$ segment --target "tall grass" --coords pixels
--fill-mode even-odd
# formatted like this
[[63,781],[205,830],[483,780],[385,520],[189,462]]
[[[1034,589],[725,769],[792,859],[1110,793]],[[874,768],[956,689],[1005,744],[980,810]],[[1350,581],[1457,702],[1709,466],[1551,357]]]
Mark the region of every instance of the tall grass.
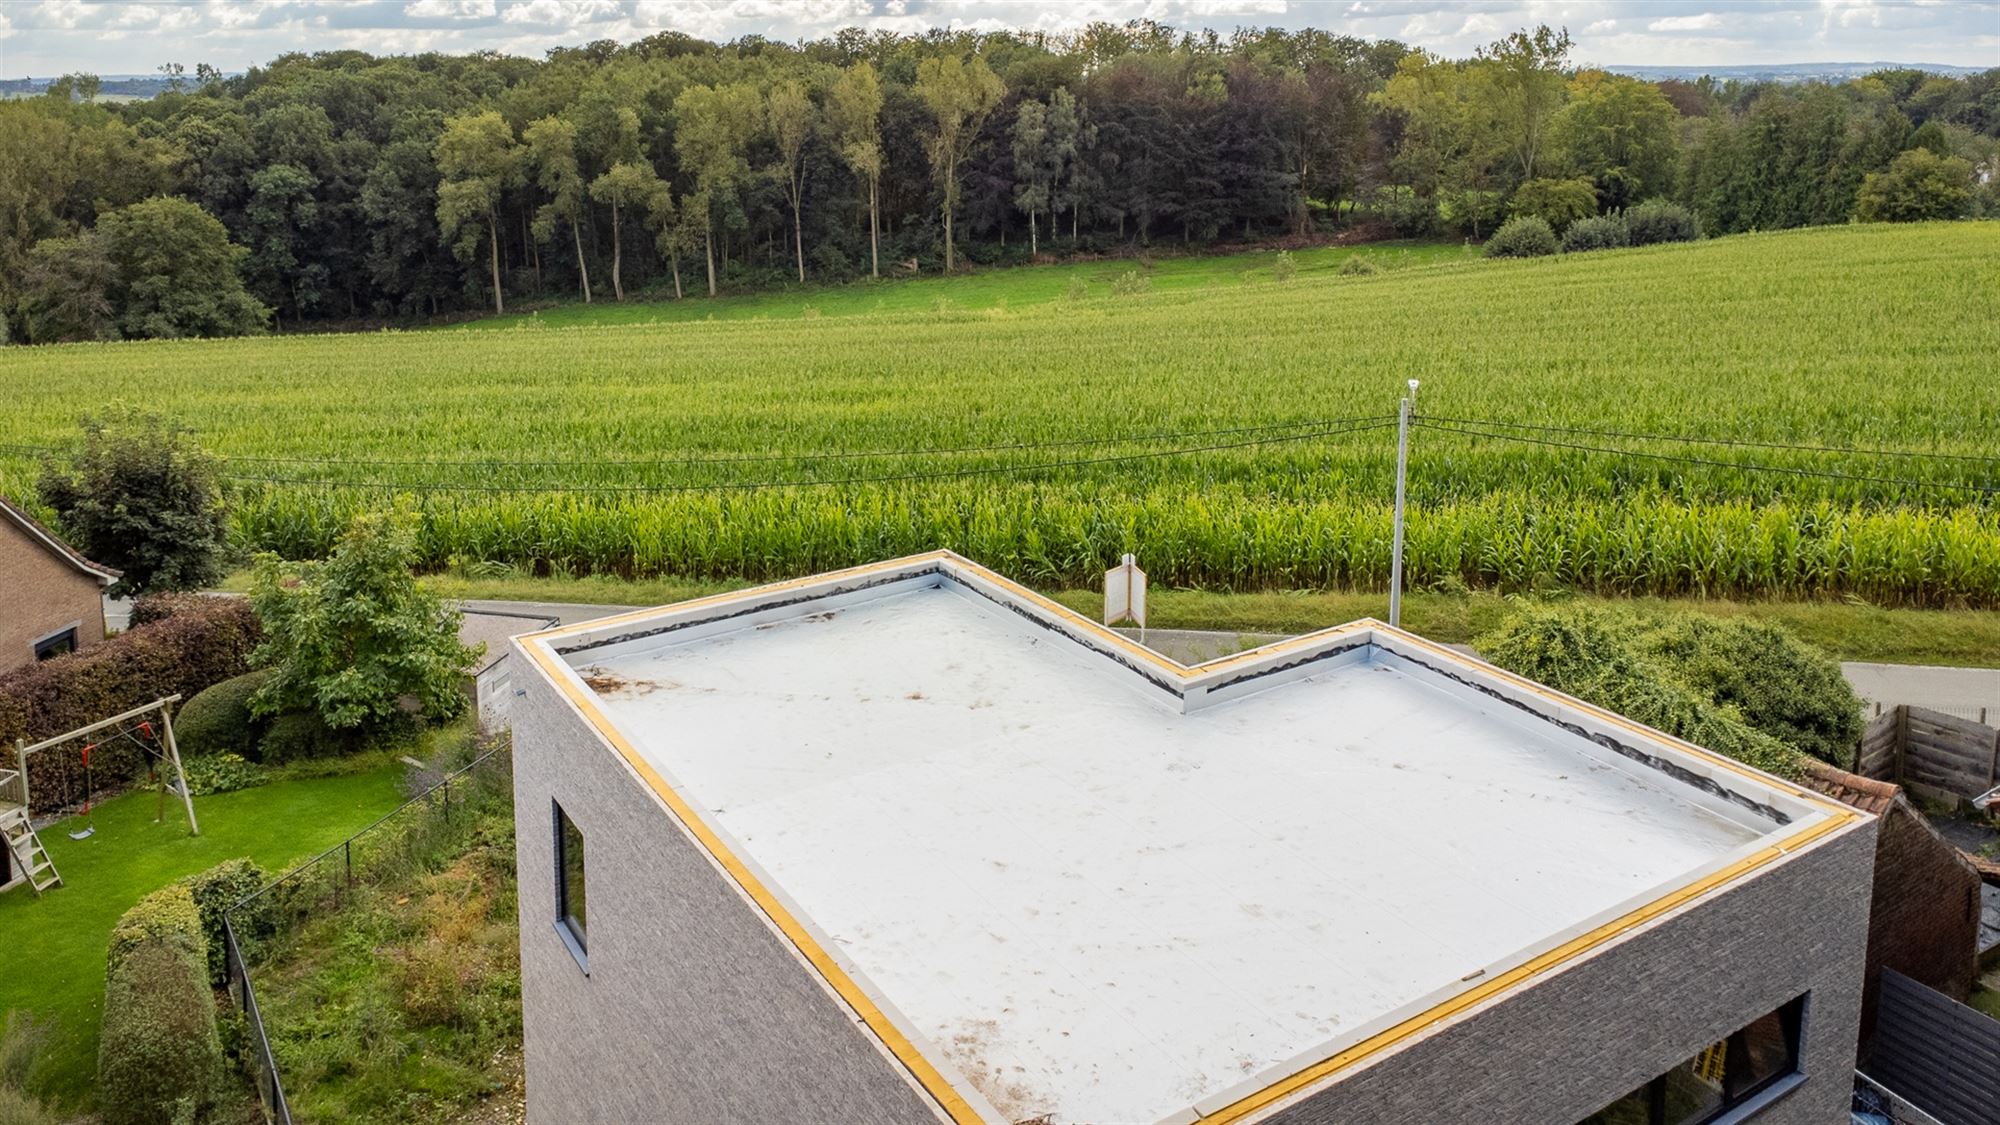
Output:
[[[770,578],[946,545],[1033,582],[1081,583],[1131,549],[1161,583],[1221,588],[1375,585],[1386,579],[1394,433],[1382,430],[1112,464],[1060,467],[1062,460],[1242,441],[1253,435],[895,456],[827,456],[1285,425],[1390,412],[1406,378],[1422,379],[1422,414],[1926,452],[1898,459],[1581,438],[1579,442],[1920,482],[1921,487],[1652,461],[1508,443],[1426,428],[1412,436],[1412,582],[1666,594],[1853,596],[1901,604],[2000,605],[2000,505],[1963,485],[1999,485],[2000,452],[2000,224],[1819,229],[1541,262],[1467,262],[1368,277],[1304,271],[1293,281],[1067,300],[1022,309],[891,313],[807,319],[60,347],[0,354],[0,442],[46,443],[85,409],[117,396],[167,408],[199,428],[239,477],[323,483],[236,482],[234,529],[239,544],[302,554],[324,550],[347,514],[404,489],[421,495],[429,564],[495,560],[533,571]],[[989,469],[998,474],[748,491],[739,485]],[[24,494],[34,465],[19,452],[0,458],[0,491]]]

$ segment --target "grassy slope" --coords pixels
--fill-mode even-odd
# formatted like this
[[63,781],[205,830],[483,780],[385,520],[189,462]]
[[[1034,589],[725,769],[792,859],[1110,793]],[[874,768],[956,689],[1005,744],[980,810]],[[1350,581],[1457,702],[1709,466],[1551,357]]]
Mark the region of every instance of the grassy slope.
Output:
[[[1720,599],[1612,599],[1581,597],[1585,601],[1694,611],[1728,617],[1746,617],[1781,624],[1842,660],[2000,668],[2000,611],[1884,608],[1860,603],[1820,601],[1735,601]],[[1150,596],[1150,623],[1156,627],[1296,634],[1367,616],[1386,616],[1386,598],[1381,593],[1309,590],[1239,593],[1154,588]],[[584,578],[469,578],[440,574],[426,580],[452,598],[566,602],[613,605],[661,605],[748,585],[663,578],[630,581],[596,576]],[[1465,643],[1496,626],[1508,609],[1508,598],[1492,593],[1448,594],[1417,591],[1405,597],[1405,626],[1445,643]],[[1072,589],[1051,591],[1055,599],[1093,618],[1102,612],[1102,592]],[[248,575],[236,574],[226,586],[242,589]]]
[[[600,279],[599,299],[588,305],[575,301],[524,313],[482,318],[465,325],[472,328],[507,328],[526,321],[548,326],[639,324],[705,320],[784,319],[811,315],[838,316],[935,311],[941,301],[958,310],[1019,309],[1068,297],[1073,282],[1082,282],[1086,296],[1107,296],[1115,280],[1129,272],[1141,274],[1154,291],[1174,292],[1273,280],[1277,251],[1257,251],[1226,255],[1157,258],[1148,265],[1134,259],[1104,259],[1069,264],[974,271],[955,276],[909,277],[805,287],[708,299],[699,295],[694,274],[683,274],[689,297],[672,301],[671,290],[654,286],[640,299],[619,303],[609,300],[609,277]],[[1349,259],[1360,257],[1386,271],[1472,258],[1477,250],[1455,243],[1392,242],[1350,247],[1291,250],[1299,277],[1336,272]]]
[[95,812],[96,836],[81,842],[67,838],[82,822],[76,818],[44,829],[42,837],[65,883],[39,900],[25,887],[0,897],[0,949],[5,951],[6,972],[0,974],[0,1010],[24,1009],[54,1020],[55,1028],[32,1080],[39,1094],[65,1105],[85,1105],[95,1081],[108,936],[117,919],[143,895],[171,881],[229,859],[245,855],[272,871],[339,842],[400,802],[400,765],[354,775],[274,783],[265,787],[195,799],[202,836],[188,837],[184,814],[171,804],[165,824],[153,823],[158,803],[154,792],[134,792],[105,803]]

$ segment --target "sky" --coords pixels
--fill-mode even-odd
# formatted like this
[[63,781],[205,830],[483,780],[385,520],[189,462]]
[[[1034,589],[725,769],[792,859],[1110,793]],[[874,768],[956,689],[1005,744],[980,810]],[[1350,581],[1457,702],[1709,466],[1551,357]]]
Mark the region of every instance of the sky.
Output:
[[207,63],[231,73],[289,51],[361,49],[377,53],[492,50],[538,58],[547,48],[605,39],[628,41],[667,29],[721,42],[752,33],[782,42],[821,37],[847,26],[910,32],[932,27],[1066,31],[1095,20],[1152,19],[1181,28],[1227,31],[1246,26],[1319,27],[1345,34],[1394,38],[1447,55],[1460,56],[1512,29],[1543,23],[1568,27],[1576,43],[1576,62],[1612,66],[1717,66],[1795,62],[1892,62],[2000,66],[2000,0],[1245,0],[507,0],[0,0],[0,77],[48,76],[77,70],[107,74],[147,74],[166,62]]

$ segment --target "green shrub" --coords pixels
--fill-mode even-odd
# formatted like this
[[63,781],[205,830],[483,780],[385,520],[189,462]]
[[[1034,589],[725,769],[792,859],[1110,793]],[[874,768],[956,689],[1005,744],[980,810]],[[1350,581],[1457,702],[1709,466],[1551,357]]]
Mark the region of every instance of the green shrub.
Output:
[[1623,214],[1631,245],[1640,246],[1662,243],[1696,241],[1699,237],[1699,228],[1695,217],[1687,208],[1663,199],[1652,199],[1633,206]]
[[1885,170],[1868,174],[1857,192],[1853,217],[1860,222],[1904,222],[1960,218],[1968,213],[1976,182],[1972,163],[1960,157],[1939,154],[1927,148],[1913,148],[1898,154]]
[[220,753],[188,757],[184,756],[182,762],[191,796],[201,797],[253,788],[266,783],[270,774],[259,766],[234,753]]
[[1623,218],[1614,215],[1581,219],[1571,224],[1562,236],[1562,251],[1567,252],[1581,252],[1625,247],[1631,243],[1629,233]]
[[111,940],[99,1057],[98,1102],[103,1125],[154,1125],[164,1121],[199,1120],[211,1104],[224,1070],[214,997],[208,982],[208,954],[200,912],[187,885],[173,884],[142,899],[117,923]]
[[1484,256],[1491,258],[1506,257],[1531,257],[1552,255],[1558,252],[1559,246],[1555,232],[1547,221],[1538,217],[1520,217],[1509,220],[1498,229],[1484,246]]
[[1297,276],[1298,268],[1296,261],[1288,251],[1280,250],[1277,255],[1273,269],[1273,273],[1276,280],[1282,283],[1291,281]]
[[1339,268],[1338,273],[1347,276],[1365,276],[1374,275],[1380,273],[1380,267],[1370,258],[1359,254],[1346,259]]
[[1065,298],[1072,302],[1084,300],[1088,295],[1088,286],[1082,277],[1072,274],[1068,280],[1065,293]]
[[1681,615],[1652,622],[1639,639],[1647,652],[1673,665],[1682,680],[1711,700],[1735,709],[1750,726],[1818,759],[1839,766],[1850,767],[1864,727],[1863,704],[1841,672],[1838,662],[1779,626],[1756,622]]
[[1796,778],[1804,769],[1797,749],[1752,726],[1735,706],[1707,697],[1673,659],[1648,650],[1648,623],[1627,612],[1571,605],[1553,606],[1530,604],[1519,607],[1494,633],[1481,638],[1477,646],[1485,658],[1502,667],[1722,755],[1784,777]]
[[261,722],[250,712],[249,699],[268,676],[268,671],[259,669],[209,686],[184,703],[174,719],[177,740],[183,755],[197,756],[221,754],[255,757],[260,751]]
[[0,1022],[0,1123],[7,1125],[59,1125],[64,1119],[27,1092],[31,1077],[49,1039],[51,1026],[24,1010],[8,1010]]
[[261,760],[269,765],[345,755],[359,744],[351,733],[332,730],[314,711],[291,711],[279,714],[270,719],[264,732],[261,747]]
[[[178,884],[186,888],[197,910],[200,928],[206,947],[206,962],[211,985],[218,988],[226,984],[226,944],[223,934],[223,916],[229,907],[265,886],[270,880],[265,870],[247,858],[237,858],[220,863],[204,871],[180,880]],[[254,910],[236,917],[234,924],[239,927],[239,938],[249,939],[263,936],[270,928],[266,916]]]
[[[12,746],[16,740],[38,741],[175,693],[189,699],[211,685],[247,671],[247,656],[261,635],[258,621],[248,602],[238,598],[193,598],[163,604],[149,597],[138,604],[149,607],[146,623],[78,653],[0,673],[0,768],[11,768]],[[85,789],[79,754],[72,750],[43,752],[33,761],[33,811],[54,812]],[[147,756],[127,740],[102,742],[92,756],[92,774],[99,785],[131,777],[143,767]]]
[[1508,214],[1514,218],[1529,217],[1543,219],[1554,231],[1561,231],[1574,222],[1597,214],[1598,204],[1595,184],[1588,178],[1538,179],[1523,182],[1509,201]]

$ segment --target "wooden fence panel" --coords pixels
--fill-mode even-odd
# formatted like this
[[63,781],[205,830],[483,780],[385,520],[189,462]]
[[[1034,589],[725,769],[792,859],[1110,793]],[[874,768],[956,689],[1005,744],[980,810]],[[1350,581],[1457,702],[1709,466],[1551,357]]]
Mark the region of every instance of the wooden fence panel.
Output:
[[2000,1125],[2000,1023],[1892,970],[1883,971],[1875,1035],[1865,1071],[1870,1078],[1939,1119],[1959,1125]]
[[1885,781],[1894,781],[1896,750],[1900,740],[1900,708],[1893,708],[1868,722],[1863,734],[1854,772],[1862,776]]
[[1871,721],[1864,732],[1855,772],[1879,780],[1922,787],[1943,796],[1971,799],[2000,784],[2000,730],[1949,714],[1912,706],[1899,706]]

